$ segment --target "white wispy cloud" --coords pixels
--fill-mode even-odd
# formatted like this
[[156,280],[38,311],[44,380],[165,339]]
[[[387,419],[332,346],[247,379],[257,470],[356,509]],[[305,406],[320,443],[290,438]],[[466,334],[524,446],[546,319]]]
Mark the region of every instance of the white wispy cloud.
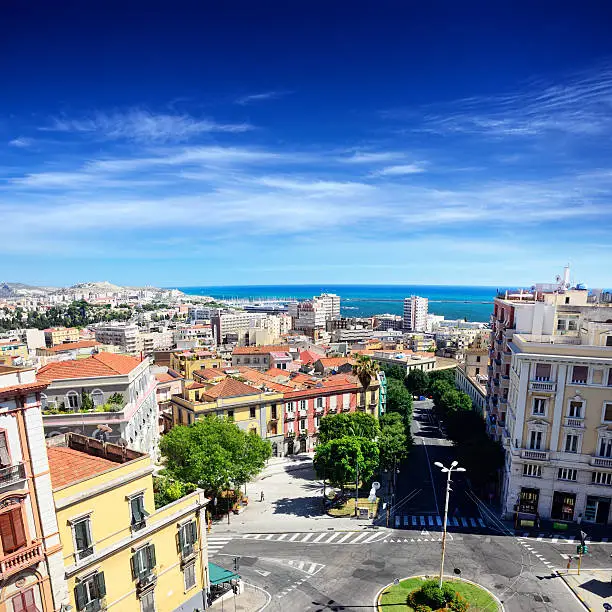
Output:
[[388,166],[370,173],[373,176],[378,176],[382,177],[389,176],[399,176],[422,173],[426,171],[426,165],[421,162],[415,163]]
[[30,147],[33,143],[33,139],[25,137],[18,137],[8,142],[9,146],[20,148],[26,148]]
[[240,105],[247,105],[253,103],[269,100],[277,99],[292,92],[284,91],[267,91],[259,93],[246,95],[238,98],[235,102]]
[[126,112],[105,113],[98,112],[88,117],[76,118],[56,117],[51,120],[50,124],[39,128],[42,131],[90,134],[109,140],[132,140],[142,142],[161,142],[184,141],[196,136],[206,133],[240,133],[255,129],[249,123],[220,123],[210,119],[197,118],[187,114],[157,114],[141,109],[133,109]]
[[371,164],[389,162],[405,158],[405,153],[397,151],[382,151],[378,152],[368,151],[357,151],[352,154],[353,155],[337,157],[337,161],[349,164]]

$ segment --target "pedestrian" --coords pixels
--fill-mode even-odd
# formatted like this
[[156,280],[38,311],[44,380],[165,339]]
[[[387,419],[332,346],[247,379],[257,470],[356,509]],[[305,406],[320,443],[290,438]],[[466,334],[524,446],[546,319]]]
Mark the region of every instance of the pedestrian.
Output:
[[265,492],[261,491],[260,496],[260,502],[263,502],[264,500],[264,493]]

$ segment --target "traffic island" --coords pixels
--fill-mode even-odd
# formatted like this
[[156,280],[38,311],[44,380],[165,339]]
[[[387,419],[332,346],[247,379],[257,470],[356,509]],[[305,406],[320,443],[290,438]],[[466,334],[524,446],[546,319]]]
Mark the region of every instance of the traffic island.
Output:
[[503,605],[496,596],[480,585],[464,579],[449,579],[444,581],[442,590],[438,588],[438,578],[429,576],[412,576],[395,582],[382,589],[377,596],[377,606],[378,612],[430,612],[438,610],[447,610],[455,612],[503,612]]

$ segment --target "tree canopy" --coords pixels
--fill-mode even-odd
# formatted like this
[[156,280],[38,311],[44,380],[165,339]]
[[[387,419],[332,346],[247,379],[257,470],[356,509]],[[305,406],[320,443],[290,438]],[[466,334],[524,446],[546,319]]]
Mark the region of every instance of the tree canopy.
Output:
[[325,443],[333,439],[337,439],[346,436],[354,436],[361,437],[373,440],[377,437],[380,431],[377,419],[371,414],[360,412],[354,413],[343,413],[327,415],[321,418],[319,429],[319,443]]
[[263,469],[265,462],[271,455],[271,447],[269,442],[261,439],[256,433],[246,433],[230,421],[211,416],[197,421],[189,426],[175,426],[161,439],[160,446],[162,454],[166,459],[166,474],[184,483],[190,483],[216,493],[233,485],[237,487],[245,483]]
[[405,426],[409,427],[412,419],[413,401],[412,396],[401,381],[392,378],[387,381],[387,412],[397,412],[402,416]]
[[393,466],[395,462],[399,462],[407,456],[412,442],[412,438],[406,434],[403,419],[399,413],[393,412],[388,412],[380,417],[380,422],[381,432],[378,438],[378,443],[380,455],[380,463],[381,467],[386,468]]
[[429,387],[429,379],[427,373],[418,369],[412,369],[406,377],[405,382],[406,387],[413,395],[420,396],[427,394]]
[[355,363],[353,366],[353,372],[359,379],[364,390],[367,389],[373,379],[375,379],[377,374],[380,370],[379,364],[370,357],[366,355],[358,355]]

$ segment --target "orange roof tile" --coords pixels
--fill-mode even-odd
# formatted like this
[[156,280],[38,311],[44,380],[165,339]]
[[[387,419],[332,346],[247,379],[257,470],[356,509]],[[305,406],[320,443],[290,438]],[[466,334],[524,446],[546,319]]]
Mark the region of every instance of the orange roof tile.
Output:
[[199,370],[195,370],[193,373],[195,376],[196,374],[200,377],[207,380],[211,380],[217,378],[224,377],[225,373],[222,369],[216,368],[204,368]]
[[32,392],[40,390],[46,388],[47,384],[39,381],[36,382],[26,383],[4,387],[0,387],[0,396],[4,395],[17,393],[22,392]]
[[310,363],[314,363],[320,359],[325,356],[312,351],[307,350],[303,351],[300,351],[299,356],[300,360],[305,364]]
[[206,385],[203,384],[198,382],[194,382],[186,386],[186,389],[189,390],[199,389],[206,388]]
[[56,380],[84,378],[123,375],[128,374],[142,363],[139,359],[126,355],[107,353],[101,353],[84,359],[66,361],[49,364],[40,369],[37,375],[38,380],[42,382],[50,383]]
[[322,358],[318,360],[326,368],[338,367],[347,363],[352,365],[356,362],[352,359],[347,357],[331,357],[329,358]]
[[116,467],[120,464],[101,457],[94,456],[81,451],[65,447],[56,447],[52,446],[47,449],[52,487],[55,489],[95,476]]
[[45,350],[55,353],[72,350],[83,348],[93,348],[101,345],[100,343],[93,340],[82,340],[82,341],[67,343],[60,344],[50,348],[48,348]]
[[220,398],[238,397],[248,395],[259,394],[260,390],[232,378],[227,378],[222,381],[210,387],[205,393],[206,398],[213,400]]
[[234,348],[233,353],[235,355],[267,354],[273,352],[288,352],[290,349],[289,345],[269,345],[267,346],[258,346],[238,347]]

